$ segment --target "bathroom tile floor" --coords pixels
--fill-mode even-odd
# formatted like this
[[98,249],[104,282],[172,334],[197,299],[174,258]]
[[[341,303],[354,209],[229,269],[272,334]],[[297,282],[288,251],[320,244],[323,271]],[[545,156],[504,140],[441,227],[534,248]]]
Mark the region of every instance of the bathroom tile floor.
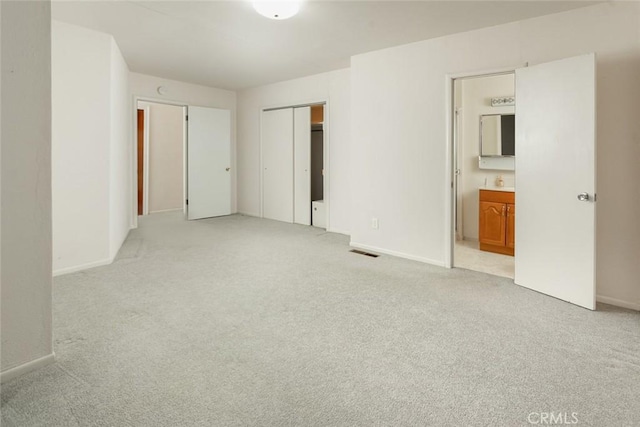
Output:
[[455,242],[454,259],[454,267],[482,272],[503,277],[514,278],[515,266],[515,257],[478,250],[479,245],[477,241],[459,240]]

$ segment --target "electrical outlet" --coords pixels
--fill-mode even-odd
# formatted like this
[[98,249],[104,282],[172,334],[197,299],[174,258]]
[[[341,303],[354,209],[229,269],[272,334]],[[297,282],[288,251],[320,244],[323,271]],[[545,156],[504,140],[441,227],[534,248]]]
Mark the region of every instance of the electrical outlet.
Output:
[[372,229],[378,229],[379,227],[379,225],[378,218],[372,218],[371,221],[371,225]]

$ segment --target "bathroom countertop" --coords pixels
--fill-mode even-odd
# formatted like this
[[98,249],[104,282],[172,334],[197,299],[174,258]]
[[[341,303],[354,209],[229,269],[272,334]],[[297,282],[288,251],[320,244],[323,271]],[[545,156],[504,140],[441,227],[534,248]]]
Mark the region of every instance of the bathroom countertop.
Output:
[[504,192],[515,192],[515,188],[513,187],[490,187],[486,186],[488,187],[480,187],[480,190],[501,191]]

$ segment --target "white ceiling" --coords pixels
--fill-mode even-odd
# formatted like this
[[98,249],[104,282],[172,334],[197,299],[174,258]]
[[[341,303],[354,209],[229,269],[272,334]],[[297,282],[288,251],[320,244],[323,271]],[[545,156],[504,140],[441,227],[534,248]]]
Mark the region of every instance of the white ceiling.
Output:
[[214,87],[236,90],[347,67],[352,55],[397,45],[563,11],[595,3],[579,1],[347,1],[306,0],[299,15],[284,21],[275,21],[257,15],[249,1],[183,1],[54,1],[52,14],[54,19],[87,27],[113,35],[132,71]]

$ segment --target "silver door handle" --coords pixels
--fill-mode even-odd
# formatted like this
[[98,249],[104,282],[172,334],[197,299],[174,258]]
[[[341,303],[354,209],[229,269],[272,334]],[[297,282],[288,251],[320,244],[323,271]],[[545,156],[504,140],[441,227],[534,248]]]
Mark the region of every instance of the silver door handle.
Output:
[[579,201],[589,201],[590,199],[590,197],[588,193],[584,192],[579,194],[578,195],[577,197]]

